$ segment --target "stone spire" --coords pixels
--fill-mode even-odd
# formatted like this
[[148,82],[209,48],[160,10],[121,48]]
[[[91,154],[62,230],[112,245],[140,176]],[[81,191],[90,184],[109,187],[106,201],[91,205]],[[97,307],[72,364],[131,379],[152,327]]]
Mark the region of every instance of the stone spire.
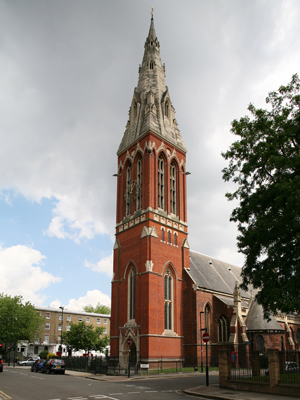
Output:
[[165,68],[161,61],[160,52],[160,46],[156,34],[154,24],[153,15],[152,14],[149,33],[145,43],[143,61],[139,68],[139,75],[138,84],[134,91],[130,109],[129,110],[129,119],[120,145],[118,151],[118,155],[128,148],[131,144],[142,136],[150,131],[160,136],[167,142],[169,142],[186,153],[186,149],[180,134],[175,117],[175,110],[171,102],[169,92],[165,80]]

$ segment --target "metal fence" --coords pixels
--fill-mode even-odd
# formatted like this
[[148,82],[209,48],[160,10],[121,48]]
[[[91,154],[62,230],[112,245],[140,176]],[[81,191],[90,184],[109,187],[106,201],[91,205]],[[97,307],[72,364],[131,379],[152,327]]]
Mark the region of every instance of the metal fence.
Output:
[[281,354],[280,357],[280,383],[286,384],[299,385],[300,385],[300,371],[299,367],[300,363],[300,351],[298,350],[289,350]]
[[243,380],[257,382],[269,382],[268,361],[268,357],[266,353],[260,354],[256,350],[255,352],[251,350],[250,346],[245,345],[238,348],[237,351],[231,351],[231,372],[230,379],[237,380]]

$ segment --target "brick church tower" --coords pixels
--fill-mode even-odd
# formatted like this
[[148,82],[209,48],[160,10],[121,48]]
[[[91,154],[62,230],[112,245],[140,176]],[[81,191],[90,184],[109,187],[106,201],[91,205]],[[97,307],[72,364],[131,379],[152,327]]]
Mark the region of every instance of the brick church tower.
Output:
[[131,337],[131,365],[139,362],[157,365],[157,360],[183,360],[183,268],[189,268],[189,247],[187,238],[186,171],[186,149],[180,134],[175,117],[175,113],[165,81],[165,68],[160,59],[160,47],[155,31],[152,14],[150,29],[146,40],[142,64],[139,68],[138,84],[134,91],[129,113],[129,119],[117,153],[118,157],[116,226],[116,238],[114,246],[114,256],[112,290],[111,335],[111,356],[119,357],[120,367],[127,367],[129,350],[127,339]]

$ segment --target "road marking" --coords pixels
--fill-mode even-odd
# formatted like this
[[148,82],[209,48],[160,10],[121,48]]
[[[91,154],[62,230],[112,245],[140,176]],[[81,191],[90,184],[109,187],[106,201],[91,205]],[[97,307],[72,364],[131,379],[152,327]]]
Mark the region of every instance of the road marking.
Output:
[[141,392],[129,392],[126,394],[139,394]]
[[104,395],[92,395],[88,397],[94,397],[96,399],[107,399],[114,400],[118,400],[118,399]]
[[123,395],[123,393],[113,393],[108,395],[111,395],[109,396],[116,395]]
[[12,398],[3,392],[1,390],[0,393],[3,397],[4,396],[5,399],[10,399]]
[[27,376],[27,374],[21,373],[19,373],[20,375]]
[[157,393],[159,391],[145,391],[145,393]]

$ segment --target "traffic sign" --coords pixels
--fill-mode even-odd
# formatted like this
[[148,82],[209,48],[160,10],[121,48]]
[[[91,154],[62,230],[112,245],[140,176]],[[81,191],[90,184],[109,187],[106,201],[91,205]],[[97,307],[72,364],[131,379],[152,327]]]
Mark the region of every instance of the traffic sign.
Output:
[[204,332],[206,333],[204,333],[202,338],[204,343],[207,343],[208,342],[210,338],[208,333]]
[[127,342],[127,343],[130,347],[131,343],[131,339],[132,338],[128,337]]

